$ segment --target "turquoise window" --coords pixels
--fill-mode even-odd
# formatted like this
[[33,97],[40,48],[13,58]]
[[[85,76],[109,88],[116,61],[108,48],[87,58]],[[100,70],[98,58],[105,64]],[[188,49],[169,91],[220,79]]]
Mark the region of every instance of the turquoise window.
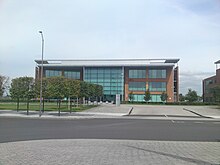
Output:
[[[132,101],[140,102],[144,102],[145,100],[144,99],[144,95],[138,94],[134,94],[133,96],[134,100]],[[130,99],[130,101],[131,101],[131,100]]]
[[123,92],[122,82],[124,86],[124,82],[122,74],[122,68],[120,67],[116,68],[106,67],[86,67],[85,70],[84,74],[85,72],[84,80],[95,84],[99,84],[103,86],[104,91],[104,95],[109,95],[122,94]]
[[151,99],[150,102],[162,102],[161,97],[161,95],[151,95]]
[[129,78],[146,78],[146,70],[134,69],[130,69],[129,72]]
[[80,79],[80,71],[64,71],[64,77],[74,79]]
[[157,91],[161,92],[162,91],[166,91],[166,82],[149,82],[149,91]]
[[54,77],[61,76],[62,75],[62,71],[52,70],[46,70],[45,73],[46,77]]
[[166,74],[166,69],[150,69],[149,72],[149,78],[166,78],[167,77]]
[[129,91],[146,91],[146,82],[129,82]]

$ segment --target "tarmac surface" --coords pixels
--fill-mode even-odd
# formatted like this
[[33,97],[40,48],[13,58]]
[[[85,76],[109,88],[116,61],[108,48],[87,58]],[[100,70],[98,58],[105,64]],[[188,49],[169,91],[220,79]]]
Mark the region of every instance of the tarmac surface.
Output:
[[[141,140],[126,140],[94,139],[66,139],[58,140],[52,139],[50,140],[35,140],[14,142],[0,143],[0,165],[17,165],[60,164],[68,165],[71,164],[85,165],[100,164],[111,165],[116,164],[125,165],[136,164],[140,165],[153,164],[178,164],[183,165],[188,164],[215,165],[220,164],[220,142],[208,142],[204,141],[198,142],[193,141],[189,142],[183,141],[163,141]],[[111,118],[148,119],[171,120],[177,122],[182,122],[182,120],[198,120],[219,122],[220,118],[220,110],[213,106],[178,106],[144,105],[121,105],[119,108],[111,104],[107,104],[82,112],[73,112],[75,113],[62,112],[60,117],[56,111],[50,112],[44,112],[41,118],[44,119],[59,119],[70,120],[80,119]],[[20,111],[0,110],[0,117],[33,118],[39,118],[39,115],[37,111],[31,111],[29,115],[26,115],[26,111]]]

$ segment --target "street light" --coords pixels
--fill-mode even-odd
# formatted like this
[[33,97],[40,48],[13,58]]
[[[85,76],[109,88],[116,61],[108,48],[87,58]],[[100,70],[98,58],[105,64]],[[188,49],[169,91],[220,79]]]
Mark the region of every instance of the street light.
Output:
[[44,47],[44,41],[43,32],[41,31],[38,32],[41,34],[42,44],[42,53],[41,66],[41,70],[40,85],[40,104],[39,117],[41,117],[42,113],[42,92],[43,78],[43,61]]

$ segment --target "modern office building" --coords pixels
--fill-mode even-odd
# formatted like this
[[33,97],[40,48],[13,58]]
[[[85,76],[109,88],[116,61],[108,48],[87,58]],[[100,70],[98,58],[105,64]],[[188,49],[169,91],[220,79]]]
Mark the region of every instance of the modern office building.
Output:
[[216,66],[216,75],[209,77],[203,80],[203,101],[206,102],[213,102],[214,100],[213,96],[210,91],[210,89],[217,86],[218,85],[220,85],[220,70],[219,63],[220,65],[220,60],[215,62]]
[[[96,84],[99,84],[103,86],[104,95],[103,99],[109,101],[115,100],[115,95],[120,94],[121,99],[125,101],[129,101],[129,93],[133,92],[134,101],[144,101],[144,95],[145,91],[149,89],[151,96],[151,102],[161,102],[161,97],[162,92],[166,92],[168,96],[167,102],[178,102],[179,86],[179,80],[178,63],[179,59],[107,59],[103,60],[43,60],[43,77],[62,76],[69,78],[80,80]],[[35,73],[36,79],[40,79],[41,67],[42,60],[35,60],[36,64],[37,64]]]

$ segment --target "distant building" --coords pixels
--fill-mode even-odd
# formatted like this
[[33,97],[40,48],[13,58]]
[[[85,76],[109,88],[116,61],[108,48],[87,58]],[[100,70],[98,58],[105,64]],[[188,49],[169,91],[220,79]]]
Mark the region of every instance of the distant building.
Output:
[[[43,77],[62,76],[69,78],[86,81],[91,83],[98,84],[103,86],[104,93],[103,100],[110,101],[115,100],[115,95],[120,94],[121,99],[127,101],[129,100],[129,93],[133,92],[134,101],[144,101],[144,95],[145,91],[149,89],[151,96],[151,102],[161,102],[161,97],[162,92],[166,92],[168,96],[168,102],[177,102],[179,93],[179,78],[178,63],[179,59],[112,59],[104,60],[43,60]],[[40,79],[41,67],[41,60],[35,60],[37,65],[35,75],[36,79]]]
[[216,67],[216,75],[209,77],[203,80],[203,101],[206,102],[213,102],[214,100],[213,96],[210,92],[210,89],[218,85],[220,85],[220,68],[218,68],[218,64],[220,64],[220,60],[216,62],[215,61]]

